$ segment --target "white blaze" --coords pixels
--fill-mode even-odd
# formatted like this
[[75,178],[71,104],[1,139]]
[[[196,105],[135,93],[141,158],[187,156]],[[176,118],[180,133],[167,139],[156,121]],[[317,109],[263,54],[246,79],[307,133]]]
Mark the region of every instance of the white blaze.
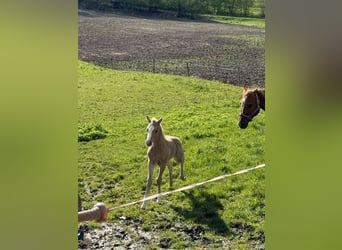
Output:
[[153,125],[150,125],[147,132],[147,137],[146,141],[151,141],[152,139],[152,134],[155,128]]
[[245,107],[245,102],[246,98],[244,97],[241,102],[242,106],[241,104],[241,112],[243,112]]

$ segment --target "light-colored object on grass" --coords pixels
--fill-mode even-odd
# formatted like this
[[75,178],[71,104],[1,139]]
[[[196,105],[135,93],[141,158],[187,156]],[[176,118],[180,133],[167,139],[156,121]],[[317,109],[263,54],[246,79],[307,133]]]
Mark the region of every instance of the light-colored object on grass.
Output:
[[78,222],[80,222],[94,220],[100,223],[106,222],[108,215],[108,210],[104,204],[105,203],[96,203],[93,208],[89,210],[85,210],[78,212]]

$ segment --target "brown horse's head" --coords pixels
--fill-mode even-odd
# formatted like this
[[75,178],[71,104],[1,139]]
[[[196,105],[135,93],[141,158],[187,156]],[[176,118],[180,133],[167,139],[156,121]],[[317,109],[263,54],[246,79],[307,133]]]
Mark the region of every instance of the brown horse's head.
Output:
[[162,120],[162,118],[161,118],[158,120],[154,118],[150,119],[147,115],[146,119],[148,123],[147,130],[146,146],[151,146],[153,141],[157,138],[163,133],[162,130],[161,124]]
[[248,128],[247,127],[249,122],[259,113],[260,109],[260,99],[258,96],[257,89],[255,90],[249,90],[245,87],[243,90],[242,98],[240,103],[241,111],[238,126],[242,129]]

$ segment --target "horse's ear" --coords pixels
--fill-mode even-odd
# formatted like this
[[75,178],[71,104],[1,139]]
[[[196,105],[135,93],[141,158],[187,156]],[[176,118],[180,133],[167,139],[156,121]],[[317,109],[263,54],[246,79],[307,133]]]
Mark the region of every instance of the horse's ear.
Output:
[[162,122],[163,118],[161,116],[160,119],[156,122],[159,124]]
[[151,121],[150,117],[148,116],[146,116],[146,119],[149,124]]
[[243,94],[245,94],[247,92],[248,88],[246,85],[244,85],[243,90]]
[[258,88],[257,87],[254,91],[254,93],[259,94],[261,94],[262,90]]

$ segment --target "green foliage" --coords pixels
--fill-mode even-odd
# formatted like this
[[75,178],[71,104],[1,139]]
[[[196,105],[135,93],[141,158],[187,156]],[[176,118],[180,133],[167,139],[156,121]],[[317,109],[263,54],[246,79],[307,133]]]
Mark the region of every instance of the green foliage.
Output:
[[[199,0],[79,0],[78,2],[80,7],[103,10],[107,9],[120,8],[132,10],[136,10],[150,12],[154,12],[158,10],[168,10],[175,11],[178,17],[188,17],[195,18],[200,14],[228,15],[249,16],[257,16],[261,17],[264,16],[264,0],[205,0],[207,1]],[[257,11],[253,13],[250,12],[253,8]]]
[[[264,162],[265,126],[265,112],[261,112],[245,130],[238,128],[239,104],[242,91],[241,87],[196,78],[171,75],[110,70],[79,62],[79,101],[78,105],[79,115],[79,124],[100,124],[114,133],[108,133],[106,138],[79,144],[78,178],[80,195],[85,209],[90,208],[97,202],[104,202],[109,208],[141,199],[145,190],[147,172],[146,139],[146,115],[153,117],[163,117],[163,126],[166,134],[177,136],[181,139],[185,152],[185,182],[179,179],[179,166],[175,164],[173,169],[174,185],[172,189],[207,180],[221,175],[238,171]],[[162,197],[160,205],[151,200],[143,211],[139,208],[141,204],[114,210],[109,214],[108,223],[115,222],[122,216],[139,219],[143,231],[157,234],[159,238],[166,237],[171,239],[171,249],[203,249],[209,246],[202,242],[210,242],[210,246],[220,249],[253,249],[254,244],[263,245],[264,241],[265,196],[265,169],[259,169],[254,171],[215,182],[190,190]],[[162,183],[162,191],[170,190],[168,183],[168,171],[164,171]],[[194,228],[202,229],[202,233],[197,235],[202,241],[195,239],[188,233]],[[156,183],[152,182],[151,194],[157,193]],[[146,244],[146,248],[158,248],[156,243]],[[158,172],[156,166],[155,177]]]
[[87,9],[104,10],[112,8],[113,4],[113,1],[111,0],[78,0],[78,3],[79,7],[85,8]]

